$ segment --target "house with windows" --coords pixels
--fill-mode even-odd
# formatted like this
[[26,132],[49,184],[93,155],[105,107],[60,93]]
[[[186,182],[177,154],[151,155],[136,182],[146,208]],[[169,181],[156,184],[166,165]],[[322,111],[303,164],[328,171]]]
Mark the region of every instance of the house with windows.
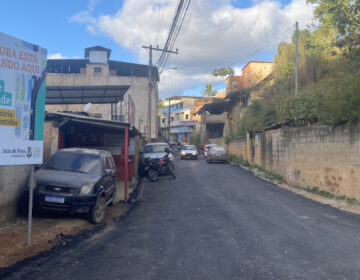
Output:
[[226,90],[226,95],[230,94],[228,93],[239,91],[237,90],[253,87],[268,76],[273,70],[275,63],[266,61],[249,61],[242,69],[242,74],[239,76],[230,76],[225,80]]

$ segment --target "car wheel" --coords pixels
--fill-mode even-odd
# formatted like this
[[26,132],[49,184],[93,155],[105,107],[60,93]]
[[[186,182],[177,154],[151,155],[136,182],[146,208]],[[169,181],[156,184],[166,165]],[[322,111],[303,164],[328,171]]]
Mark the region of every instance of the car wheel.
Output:
[[104,220],[106,212],[106,202],[104,197],[99,197],[97,200],[96,204],[94,205],[89,214],[89,218],[90,222],[94,224],[98,224],[102,222]]

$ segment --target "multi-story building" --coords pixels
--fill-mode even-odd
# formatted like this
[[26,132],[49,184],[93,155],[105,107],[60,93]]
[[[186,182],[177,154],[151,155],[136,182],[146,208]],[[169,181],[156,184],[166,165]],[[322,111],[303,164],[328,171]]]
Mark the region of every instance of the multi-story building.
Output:
[[196,131],[199,126],[201,119],[197,113],[200,108],[206,103],[212,102],[210,98],[198,97],[174,96],[165,101],[162,110],[160,117],[160,128],[162,132],[163,137],[168,140],[183,143],[189,143],[190,138],[192,134]]
[[206,143],[223,144],[226,136],[235,122],[241,117],[242,109],[250,105],[253,99],[261,99],[264,88],[272,84],[273,75],[269,75],[273,72],[274,62],[256,61],[249,61],[242,70],[242,76],[231,76],[226,79],[226,93],[227,97],[220,102],[216,102],[204,105],[199,111],[201,118],[201,142]]
[[[110,59],[111,50],[100,46],[85,48],[85,55],[84,59],[49,59],[47,65],[47,87],[54,89],[58,89],[58,95],[63,96],[62,89],[67,89],[69,95],[71,88],[82,89],[82,94],[87,97],[86,100],[91,100],[91,94],[95,94],[90,88],[103,88],[104,91],[112,87],[119,86],[129,87],[122,101],[111,104],[93,104],[87,106],[86,111],[90,113],[95,117],[112,120],[126,121],[132,123],[141,133],[148,134],[148,122],[149,110],[151,113],[151,138],[156,138],[158,135],[157,113],[158,99],[158,88],[159,76],[157,67],[151,67],[151,93],[149,96],[149,66],[145,65],[123,62]],[[68,97],[69,103],[63,102],[57,104],[45,106],[48,112],[61,111],[67,111],[78,112],[84,110],[84,104],[75,104],[71,102],[71,96]],[[151,110],[148,105],[151,102]]]
[[253,87],[269,75],[273,70],[274,62],[261,61],[249,61],[242,69],[242,75],[238,76],[232,76],[228,77],[225,81],[226,87],[226,94],[237,91],[242,88],[248,88]]

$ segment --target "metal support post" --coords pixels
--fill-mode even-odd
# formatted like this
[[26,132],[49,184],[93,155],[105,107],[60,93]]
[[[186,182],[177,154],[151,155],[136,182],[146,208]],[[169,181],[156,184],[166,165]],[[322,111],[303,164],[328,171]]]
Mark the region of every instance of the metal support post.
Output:
[[27,242],[27,246],[30,246],[31,244],[31,239],[32,221],[32,216],[33,202],[33,198],[34,180],[34,171],[35,169],[33,164],[31,167],[30,179],[29,190],[29,196],[28,215],[28,231]]
[[127,202],[128,196],[128,136],[129,136],[128,132],[128,128],[126,128],[125,131],[125,164],[124,163],[125,169],[125,184],[124,195],[125,203]]
[[299,94],[298,93],[298,38],[299,24],[300,23],[296,22],[296,44],[295,61],[295,95]]

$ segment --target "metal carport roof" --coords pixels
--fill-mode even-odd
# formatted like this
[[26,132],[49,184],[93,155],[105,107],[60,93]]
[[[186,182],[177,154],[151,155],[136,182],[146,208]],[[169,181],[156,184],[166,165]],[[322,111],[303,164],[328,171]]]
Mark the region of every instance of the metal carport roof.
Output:
[[106,85],[102,86],[46,86],[46,105],[73,104],[82,104],[91,103],[95,104],[116,103],[123,100],[124,95],[130,87],[129,85]]

